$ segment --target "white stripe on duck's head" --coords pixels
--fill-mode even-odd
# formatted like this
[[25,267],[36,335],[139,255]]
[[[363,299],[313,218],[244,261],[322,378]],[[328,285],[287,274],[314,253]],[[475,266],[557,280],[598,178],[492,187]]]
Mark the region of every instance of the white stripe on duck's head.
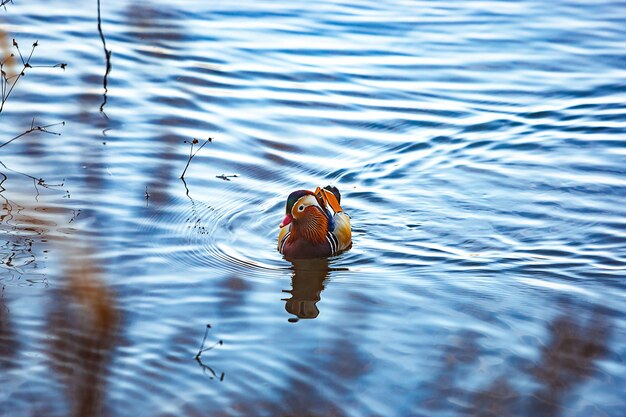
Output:
[[297,222],[305,220],[312,216],[318,217],[306,208],[316,207],[315,211],[323,215],[326,213],[317,196],[313,192],[306,190],[298,190],[291,193],[287,199],[286,208],[286,214],[280,225],[281,228],[284,227],[293,222]]

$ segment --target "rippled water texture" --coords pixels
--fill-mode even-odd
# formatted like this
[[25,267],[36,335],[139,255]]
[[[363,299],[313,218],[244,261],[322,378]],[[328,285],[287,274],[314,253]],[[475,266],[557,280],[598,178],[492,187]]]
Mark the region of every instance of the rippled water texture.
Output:
[[[29,67],[0,112],[0,140],[4,142],[34,125],[66,122],[49,129],[62,136],[35,132],[0,148],[0,387],[0,416],[258,416],[277,417],[541,416],[623,417],[626,380],[626,3],[608,0],[502,1],[102,1],[99,35],[97,1],[15,1],[0,12],[0,54],[9,56],[14,37],[25,54],[37,39],[32,66],[66,63],[68,68]],[[289,191],[335,184],[353,224],[353,249],[332,259],[290,263],[275,252],[276,237]],[[214,138],[192,160],[183,183],[179,178],[190,154],[188,140]],[[20,73],[19,60],[7,61],[8,75]],[[205,351],[195,359],[208,325]]]

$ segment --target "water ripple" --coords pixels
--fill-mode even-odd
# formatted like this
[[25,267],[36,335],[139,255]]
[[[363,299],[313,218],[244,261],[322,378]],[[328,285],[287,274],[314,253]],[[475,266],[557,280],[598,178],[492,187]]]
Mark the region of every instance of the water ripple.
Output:
[[[624,63],[625,9],[619,0],[599,0],[592,5],[566,0],[545,5],[537,1],[363,2],[180,2],[116,0],[102,3],[102,27],[112,53],[105,114],[98,111],[104,99],[105,56],[97,29],[95,4],[56,0],[10,3],[0,18],[0,55],[10,54],[12,37],[24,45],[40,40],[33,64],[69,63],[66,69],[30,68],[0,115],[3,139],[22,133],[36,118],[40,123],[66,122],[60,136],[30,135],[2,148],[0,240],[0,385],[11,387],[0,398],[0,409],[15,410],[15,415],[104,415],[339,416],[478,415],[492,409],[503,415],[622,415],[624,362],[626,227],[624,220],[626,99]],[[311,264],[289,263],[274,249],[286,198],[291,190],[336,184],[353,224],[353,248],[342,255]],[[209,339],[225,343],[203,355],[203,364],[226,376],[222,382],[194,359],[207,323],[212,325]],[[179,178],[189,155],[188,139],[214,139],[192,160],[184,184]],[[67,265],[83,265],[94,285],[77,288],[68,277]],[[89,317],[116,317],[98,332],[90,330]],[[72,255],[57,246],[60,240],[90,249]]]

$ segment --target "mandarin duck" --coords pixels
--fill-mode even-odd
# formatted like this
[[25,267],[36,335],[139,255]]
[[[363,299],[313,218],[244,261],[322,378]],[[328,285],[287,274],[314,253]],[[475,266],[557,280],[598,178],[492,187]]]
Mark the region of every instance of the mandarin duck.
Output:
[[348,249],[351,245],[351,232],[350,217],[344,212],[340,205],[341,196],[336,187],[328,186],[324,188],[319,187],[313,192],[306,190],[300,190],[292,192],[287,199],[286,208],[286,214],[280,225],[280,230],[278,238],[278,251],[287,258],[296,259],[329,257]]

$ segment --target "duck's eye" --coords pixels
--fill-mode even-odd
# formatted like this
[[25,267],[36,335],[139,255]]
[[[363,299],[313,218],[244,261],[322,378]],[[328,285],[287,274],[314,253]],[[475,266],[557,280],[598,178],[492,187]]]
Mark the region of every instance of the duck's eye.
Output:
[[304,209],[304,205],[300,205],[298,208],[298,211],[302,212]]

